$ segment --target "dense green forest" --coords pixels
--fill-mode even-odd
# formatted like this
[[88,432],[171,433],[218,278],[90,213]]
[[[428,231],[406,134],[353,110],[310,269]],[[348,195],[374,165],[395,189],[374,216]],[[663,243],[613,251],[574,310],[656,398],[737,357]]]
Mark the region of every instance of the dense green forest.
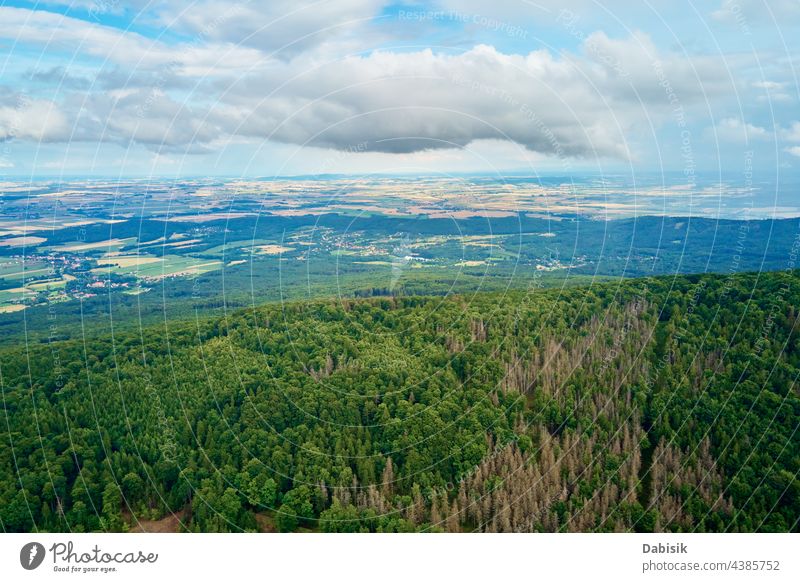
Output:
[[800,514],[800,391],[797,383],[800,370],[800,272],[710,275],[623,280],[570,289],[536,289],[431,297],[412,296],[300,301],[243,310],[218,318],[153,326],[111,335],[4,349],[0,354],[3,408],[0,456],[0,526],[5,531],[119,531],[166,528],[187,531],[799,531]]

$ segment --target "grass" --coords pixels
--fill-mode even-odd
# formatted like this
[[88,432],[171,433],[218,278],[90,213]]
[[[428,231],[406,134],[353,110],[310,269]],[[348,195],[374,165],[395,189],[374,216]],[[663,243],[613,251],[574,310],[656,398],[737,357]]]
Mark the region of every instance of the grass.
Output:
[[21,236],[19,237],[9,238],[0,240],[0,246],[11,247],[34,247],[40,245],[41,243],[48,242],[46,238],[35,236]]
[[77,242],[51,247],[51,250],[65,252],[80,253],[89,252],[100,249],[107,251],[114,251],[130,245],[137,241],[136,237],[121,239],[110,239],[102,241],[87,243],[81,242]]
[[225,244],[213,247],[203,251],[198,254],[213,256],[219,256],[230,255],[234,251],[241,249],[245,249],[249,250],[259,245],[270,244],[271,241],[263,239],[249,239],[247,240],[232,241]]
[[98,260],[98,265],[107,265],[127,268],[128,267],[143,265],[162,261],[162,259],[151,255],[140,255],[124,256],[109,256]]
[[33,291],[37,291],[50,290],[57,289],[65,287],[67,280],[62,278],[63,279],[51,279],[47,280],[39,281],[32,283],[26,285],[27,288]]
[[20,280],[34,278],[32,277],[45,275],[51,272],[51,267],[44,262],[28,261],[23,262],[21,261],[0,263],[0,279],[13,280]]
[[0,290],[0,305],[19,301],[32,296],[35,295],[35,292],[23,287]]
[[[99,267],[92,270],[95,274],[114,273],[132,276],[143,279],[160,279],[173,276],[195,276],[222,268],[222,262],[217,260],[210,261],[187,256],[167,255],[163,257],[138,257],[146,260],[133,260],[137,257],[109,257],[105,260],[113,262],[111,265]],[[118,261],[126,258],[131,260],[125,261]]]

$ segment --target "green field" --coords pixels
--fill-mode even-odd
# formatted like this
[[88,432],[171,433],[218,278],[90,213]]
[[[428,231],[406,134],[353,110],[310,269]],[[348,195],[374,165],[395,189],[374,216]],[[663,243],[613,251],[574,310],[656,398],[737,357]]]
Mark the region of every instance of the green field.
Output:
[[210,248],[199,253],[204,256],[224,257],[228,257],[231,255],[243,250],[248,252],[258,245],[275,244],[275,240],[257,239],[249,239],[230,242]]
[[103,266],[95,268],[92,272],[98,274],[107,274],[114,273],[122,275],[128,275],[144,279],[159,279],[174,276],[195,276],[222,268],[222,262],[217,260],[209,260],[187,256],[167,255],[160,257],[151,257],[140,254],[139,258],[159,259],[154,261],[141,264],[128,264]]
[[66,286],[67,280],[62,278],[58,279],[51,279],[39,281],[35,283],[31,283],[26,286],[29,289],[33,291],[41,291],[45,290],[48,291],[56,289],[64,288]]
[[114,238],[96,242],[84,242],[78,241],[46,248],[50,250],[62,252],[79,253],[88,253],[96,251],[101,251],[105,252],[118,251],[124,247],[133,245],[137,241],[137,237],[131,237],[120,239]]
[[35,295],[35,292],[25,288],[19,288],[0,290],[0,305],[12,303]]
[[27,279],[33,277],[46,275],[51,268],[45,261],[27,260],[23,261],[20,259],[6,259],[0,261],[0,279],[13,280]]

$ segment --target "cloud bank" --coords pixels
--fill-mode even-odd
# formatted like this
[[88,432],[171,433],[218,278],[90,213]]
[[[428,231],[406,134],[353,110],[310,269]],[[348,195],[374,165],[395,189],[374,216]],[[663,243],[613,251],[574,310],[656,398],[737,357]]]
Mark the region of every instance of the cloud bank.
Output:
[[[783,140],[786,153],[797,155],[788,129],[798,118],[778,110],[781,119],[770,120],[753,110],[743,111],[742,95],[751,95],[750,103],[792,109],[795,100],[791,79],[765,71],[761,57],[743,52],[688,51],[681,45],[666,48],[645,31],[627,28],[614,34],[590,28],[591,1],[535,4],[499,1],[490,15],[521,28],[545,14],[560,37],[561,48],[537,40],[534,27],[525,28],[524,44],[508,38],[507,29],[496,30],[497,44],[482,42],[463,47],[464,36],[452,37],[453,45],[404,33],[467,35],[458,25],[474,21],[455,18],[394,22],[384,0],[237,2],[200,1],[101,3],[52,0],[66,8],[65,13],[0,6],[0,35],[26,63],[0,87],[0,140],[45,144],[89,143],[140,146],[158,154],[209,154],[233,144],[276,144],[382,154],[405,154],[462,148],[476,142],[511,142],[535,154],[552,157],[636,161],[645,138],[661,147],[664,133],[693,128],[695,135],[732,144]],[[485,4],[443,1],[425,9],[489,11]],[[730,3],[714,4],[707,13],[709,22],[724,21],[719,11],[732,9]],[[131,22],[128,28],[111,25],[107,15]],[[625,3],[607,4],[621,15]],[[409,4],[405,13],[422,7]]]

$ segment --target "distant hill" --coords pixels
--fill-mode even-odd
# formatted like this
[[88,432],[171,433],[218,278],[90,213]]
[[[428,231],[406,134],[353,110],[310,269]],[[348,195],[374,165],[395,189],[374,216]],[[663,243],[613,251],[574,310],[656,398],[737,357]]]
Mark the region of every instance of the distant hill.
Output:
[[[294,299],[351,296],[467,293],[531,287],[583,284],[592,279],[700,273],[731,273],[795,268],[800,251],[800,219],[738,220],[674,217],[647,217],[604,221],[569,215],[542,218],[521,214],[509,217],[478,217],[456,220],[419,216],[410,218],[373,214],[347,215],[333,213],[320,215],[281,216],[265,215],[204,222],[169,222],[134,218],[115,223],[63,228],[49,232],[41,250],[25,249],[26,269],[15,263],[4,270],[17,275],[0,281],[0,294],[21,299],[20,271],[46,278],[62,270],[76,279],[65,283],[73,298],[48,300],[22,311],[0,313],[0,346],[105,333],[159,322],[220,314],[239,307]],[[77,253],[61,250],[56,260],[44,250],[48,248],[69,248],[79,239],[84,246],[114,240],[120,253],[155,261],[153,271],[165,269],[184,273],[188,264],[205,264],[211,272],[138,283],[148,291],[139,294],[93,288],[97,260],[109,250],[98,244],[95,250]],[[417,261],[413,265],[396,257],[399,240]],[[266,243],[288,251],[288,256],[253,251]],[[0,254],[20,255],[20,248],[0,247]],[[162,246],[167,241],[190,240],[191,244]],[[125,284],[132,288],[137,283],[128,273]]]

